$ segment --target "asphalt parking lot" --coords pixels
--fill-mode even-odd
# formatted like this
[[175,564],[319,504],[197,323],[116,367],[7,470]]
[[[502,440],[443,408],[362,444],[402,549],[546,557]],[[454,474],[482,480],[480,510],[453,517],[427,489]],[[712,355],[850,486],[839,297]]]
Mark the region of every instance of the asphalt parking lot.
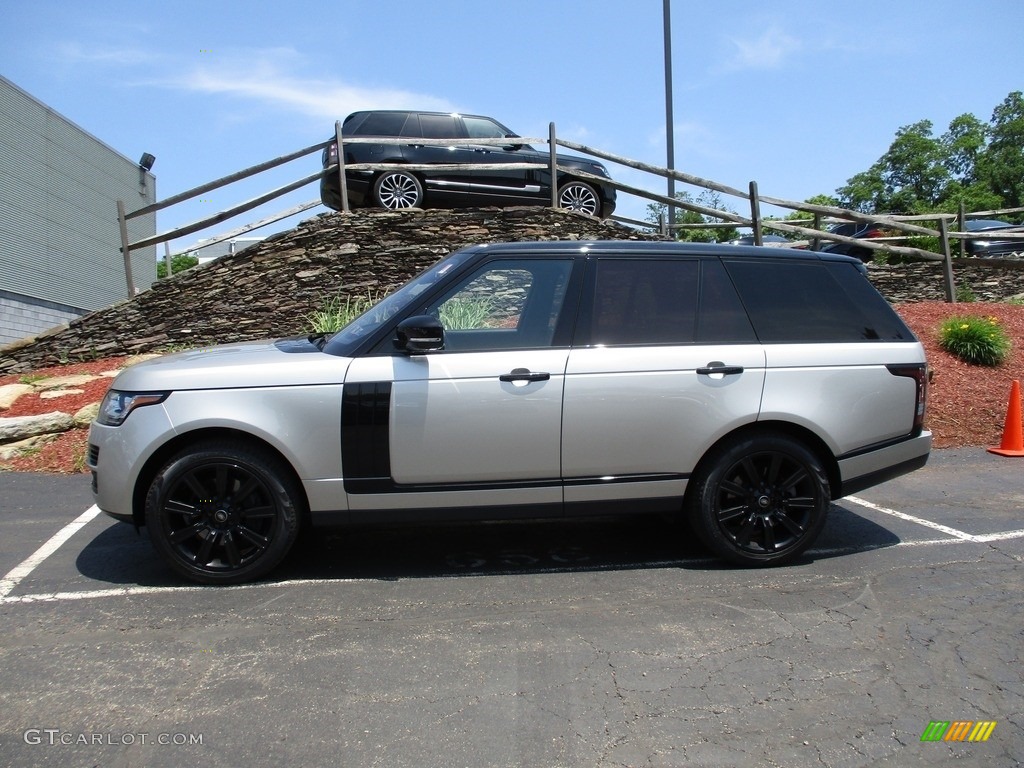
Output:
[[[88,478],[0,473],[0,765],[211,766],[264,765],[443,766],[808,766],[1020,765],[1024,759],[1024,462],[972,449],[935,451],[927,468],[834,504],[823,538],[800,563],[767,571],[725,568],[688,540],[685,528],[660,519],[340,531],[309,537],[270,582],[233,588],[199,588],[176,580],[156,559],[147,537],[92,510]],[[922,741],[934,722],[995,723],[986,741]]]

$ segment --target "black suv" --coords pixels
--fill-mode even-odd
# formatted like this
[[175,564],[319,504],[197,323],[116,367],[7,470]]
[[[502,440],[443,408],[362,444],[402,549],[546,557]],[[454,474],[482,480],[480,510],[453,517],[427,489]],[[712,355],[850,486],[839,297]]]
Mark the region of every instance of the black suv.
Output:
[[[408,138],[409,143],[397,144],[354,143],[345,145],[345,165],[365,163],[396,163],[414,165],[480,165],[549,163],[549,154],[522,143],[443,146],[416,143],[418,139],[517,139],[517,135],[490,117],[418,111],[363,111],[350,114],[343,123],[342,137]],[[345,170],[350,204],[396,209],[430,207],[460,207],[476,205],[545,205],[551,200],[551,174],[547,168],[494,170],[446,167],[435,170]],[[616,197],[614,187],[575,177],[562,171],[557,180],[559,206],[605,219],[613,213]],[[338,173],[325,173],[321,180],[321,199],[326,206],[339,211],[342,207]],[[584,158],[559,155],[558,165],[609,178],[604,165]],[[337,163],[337,146],[334,142],[323,153],[324,169]]]

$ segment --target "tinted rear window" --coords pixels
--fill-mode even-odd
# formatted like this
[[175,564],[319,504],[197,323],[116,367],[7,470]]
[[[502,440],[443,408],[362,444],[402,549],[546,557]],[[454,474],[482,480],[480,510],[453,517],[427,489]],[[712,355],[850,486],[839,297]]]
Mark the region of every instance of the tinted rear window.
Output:
[[437,139],[452,138],[459,138],[460,134],[455,118],[449,115],[418,115],[420,129],[419,133],[410,132],[415,121],[410,119],[410,124],[406,129],[406,135]]
[[725,264],[752,321],[758,337],[763,343],[791,343],[913,340],[913,335],[855,265],[840,262],[767,260],[727,260]]
[[685,343],[694,341],[696,330],[697,286],[698,262],[694,260],[673,260],[601,259],[597,264],[590,343],[603,345],[654,344]]
[[408,116],[407,113],[395,113],[375,112],[369,114],[361,123],[354,127],[354,135],[365,136],[399,137]]

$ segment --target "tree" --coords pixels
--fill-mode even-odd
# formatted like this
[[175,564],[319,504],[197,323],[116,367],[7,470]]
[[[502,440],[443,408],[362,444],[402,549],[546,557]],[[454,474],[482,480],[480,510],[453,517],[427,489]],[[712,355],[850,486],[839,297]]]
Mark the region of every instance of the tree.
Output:
[[926,119],[900,128],[888,150],[868,169],[854,175],[836,193],[842,207],[867,213],[908,213],[955,212],[960,204],[972,211],[1024,207],[1024,95],[1017,91],[1009,94],[995,110],[989,125],[967,112],[953,119],[945,133],[937,138],[932,135],[932,123]]
[[[738,233],[734,225],[721,228],[693,228],[686,225],[720,222],[722,220],[677,206],[675,210],[675,227],[673,231],[676,240],[688,242],[723,242],[737,237]],[[732,209],[725,207],[721,194],[714,190],[705,189],[695,199],[686,191],[675,192],[675,199],[685,202],[694,203],[707,208],[735,213]],[[657,226],[667,215],[667,205],[660,203],[652,203],[647,206],[646,220]]]
[[950,176],[944,162],[946,158],[941,142],[933,137],[931,121],[923,120],[899,129],[893,142],[878,162],[882,184],[882,194],[877,201],[876,212],[903,213],[923,213],[934,209]]
[[1003,102],[994,110],[989,129],[989,142],[978,161],[978,176],[993,192],[1002,198],[1002,207],[1024,207],[1024,96],[1020,90],[1009,94]]
[[966,113],[954,118],[947,131],[940,139],[940,145],[945,156],[943,162],[952,179],[964,186],[969,186],[977,180],[976,168],[979,157],[986,147],[987,133],[987,126],[972,114]]
[[[172,255],[171,264],[172,274],[176,274],[180,272],[195,266],[198,264],[198,258],[185,254]],[[166,262],[162,259],[157,261],[157,275],[158,279],[166,278]]]

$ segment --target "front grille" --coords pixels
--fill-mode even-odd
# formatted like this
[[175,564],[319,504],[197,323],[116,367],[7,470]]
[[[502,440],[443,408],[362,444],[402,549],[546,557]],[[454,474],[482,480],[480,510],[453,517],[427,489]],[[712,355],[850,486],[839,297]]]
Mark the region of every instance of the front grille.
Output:
[[100,449],[97,445],[90,444],[88,448],[88,453],[87,462],[89,466],[97,467]]

